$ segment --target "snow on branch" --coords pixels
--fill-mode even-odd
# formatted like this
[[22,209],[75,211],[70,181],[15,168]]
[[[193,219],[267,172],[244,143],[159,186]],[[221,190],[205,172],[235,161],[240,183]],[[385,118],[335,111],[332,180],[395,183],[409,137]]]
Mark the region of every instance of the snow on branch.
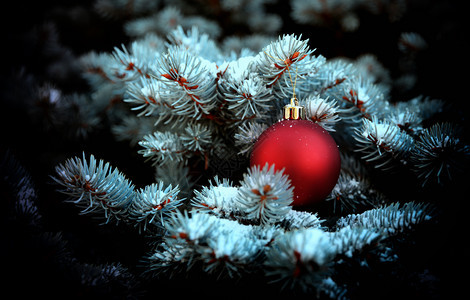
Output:
[[[322,55],[314,56],[307,40],[292,34],[270,41],[265,37],[257,37],[249,43],[258,46],[233,52],[234,38],[221,47],[215,40],[195,27],[187,31],[178,26],[169,32],[167,43],[153,33],[106,54],[90,54],[82,59],[85,75],[95,92],[91,97],[97,107],[105,107],[110,120],[119,120],[121,125],[112,128],[115,135],[130,138],[141,147],[136,152],[152,162],[156,170],[155,183],[138,189],[118,170],[92,157],[72,158],[57,167],[55,181],[84,214],[94,212],[107,222],[122,221],[154,237],[158,241],[147,258],[149,274],[166,276],[197,270],[217,276],[236,278],[252,272],[258,272],[286,287],[296,287],[339,296],[347,288],[336,283],[335,272],[344,261],[371,249],[432,217],[432,206],[416,202],[391,204],[368,180],[368,170],[354,159],[342,159],[342,172],[336,185],[324,205],[334,205],[328,220],[315,211],[299,211],[292,208],[293,188],[287,174],[268,165],[251,167],[241,174],[253,145],[264,130],[279,120],[279,109],[294,95],[305,108],[307,117],[329,131],[343,151],[358,154],[368,166],[376,167],[375,171],[384,173],[396,167],[410,169],[424,182],[449,178],[468,157],[469,149],[451,125],[437,124],[427,128],[423,126],[434,112],[443,108],[442,101],[417,97],[407,102],[392,104],[389,98],[390,76],[372,56],[363,56],[354,61],[342,58],[327,60]],[[126,27],[138,37],[144,30],[143,25],[165,27],[160,22],[182,18],[180,11],[168,9]],[[238,185],[223,176],[212,159],[219,153],[229,153],[241,161],[231,171],[241,171]],[[110,108],[117,100],[123,100],[126,109],[113,115]],[[295,9],[315,5],[295,0]],[[238,46],[250,44],[239,41]]]
[[408,154],[413,144],[413,140],[409,135],[402,131],[401,131],[399,127],[387,121],[380,121],[374,116],[371,120],[363,118],[362,128],[356,130],[355,138],[359,145],[357,151],[363,153],[362,158],[369,162],[373,162],[376,167],[385,169],[395,166],[392,162],[394,160],[399,162]]
[[178,198],[179,189],[170,185],[166,187],[161,183],[148,186],[143,189],[136,191],[134,185],[117,169],[113,168],[102,160],[97,161],[92,154],[87,160],[84,153],[82,158],[75,157],[56,167],[56,177],[52,177],[58,185],[62,187],[61,192],[69,196],[69,201],[75,204],[82,209],[81,214],[94,213],[107,222],[114,221],[121,221],[138,226],[145,231],[150,223],[161,227],[162,220],[178,207],[184,199]]
[[347,226],[356,227],[361,227],[378,230],[383,232],[387,235],[395,235],[415,225],[431,219],[433,210],[431,205],[424,203],[409,202],[402,205],[398,202],[385,206],[365,211],[361,214],[353,214],[340,218],[336,224],[338,228],[343,228]]
[[324,63],[325,58],[321,56],[317,57],[312,56],[314,50],[310,50],[308,44],[308,40],[304,40],[294,35],[284,35],[275,42],[271,43],[260,52],[257,57],[257,64],[256,68],[261,75],[267,86],[276,88],[275,91],[278,95],[288,97],[292,96],[292,91],[296,76],[301,79],[308,74],[314,72]]
[[247,218],[256,220],[260,220],[261,224],[269,224],[280,220],[288,213],[291,208],[290,204],[293,202],[293,188],[290,183],[288,176],[283,174],[283,171],[275,171],[274,166],[266,164],[262,169],[258,166],[254,166],[244,175],[244,179],[241,183],[239,201],[244,210],[247,214]]
[[262,240],[258,239],[254,229],[248,225],[242,225],[235,221],[219,218],[215,216],[203,213],[185,213],[176,212],[166,224],[167,234],[162,245],[149,258],[150,269],[156,272],[163,272],[172,274],[176,270],[172,268],[175,264],[187,271],[197,264],[202,264],[203,271],[221,276],[239,277],[241,270],[256,268],[256,260],[263,246]]
[[97,211],[103,213],[107,222],[113,219],[121,220],[126,213],[126,209],[135,196],[134,185],[129,181],[125,177],[118,169],[112,169],[109,163],[105,163],[101,160],[97,161],[92,154],[88,160],[83,152],[82,159],[76,157],[68,160],[62,165],[56,166],[56,172],[58,177],[52,177],[63,189],[60,191],[70,196],[70,201],[82,208],[82,213],[89,213]]
[[334,127],[337,122],[341,120],[340,113],[340,109],[335,100],[322,99],[319,95],[304,98],[300,101],[300,105],[305,107],[307,118],[311,120],[319,125],[328,131],[335,131]]
[[172,105],[175,109],[175,113],[179,115],[192,117],[198,120],[203,114],[207,115],[215,106],[215,99],[216,95],[215,88],[215,74],[211,72],[209,65],[196,56],[191,55],[184,47],[172,47],[163,55],[158,64],[157,74],[152,76],[160,79],[166,89],[165,98],[172,102]]

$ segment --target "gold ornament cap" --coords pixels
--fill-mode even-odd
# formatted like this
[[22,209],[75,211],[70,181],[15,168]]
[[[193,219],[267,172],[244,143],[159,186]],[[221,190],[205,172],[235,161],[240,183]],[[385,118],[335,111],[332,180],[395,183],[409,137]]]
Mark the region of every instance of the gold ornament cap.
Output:
[[297,98],[293,97],[291,100],[290,104],[285,105],[284,108],[284,119],[289,120],[305,119],[305,110],[303,106],[299,106],[299,104]]

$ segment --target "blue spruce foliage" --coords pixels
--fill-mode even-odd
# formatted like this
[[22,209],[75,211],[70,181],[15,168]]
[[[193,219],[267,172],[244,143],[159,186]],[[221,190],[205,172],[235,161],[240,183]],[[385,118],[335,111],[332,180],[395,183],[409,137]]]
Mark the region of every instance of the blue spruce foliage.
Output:
[[[18,21],[24,9],[12,4],[13,24],[3,24],[7,34],[0,121],[3,129],[0,163],[2,198],[2,245],[8,289],[19,296],[98,297],[144,299],[161,295],[190,296],[226,295],[264,297],[295,296],[323,299],[358,299],[418,296],[429,300],[452,296],[454,289],[440,288],[458,259],[453,257],[458,240],[448,233],[459,233],[464,191],[470,159],[466,110],[459,102],[466,94],[463,76],[453,70],[468,53],[456,38],[461,33],[459,6],[442,1],[404,1],[316,0],[156,1],[99,0],[69,4],[36,3],[30,8],[38,13],[24,24]],[[330,133],[341,151],[341,172],[335,187],[322,203],[303,209],[292,206],[294,188],[287,174],[269,165],[249,167],[251,148],[265,129],[282,119],[282,109],[293,97],[305,108],[305,117]]]

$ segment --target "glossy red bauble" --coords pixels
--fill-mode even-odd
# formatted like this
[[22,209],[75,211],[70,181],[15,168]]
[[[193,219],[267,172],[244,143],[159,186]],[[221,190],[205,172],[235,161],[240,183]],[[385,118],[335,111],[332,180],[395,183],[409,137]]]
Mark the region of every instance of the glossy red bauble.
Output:
[[260,135],[253,148],[250,160],[250,166],[258,165],[262,167],[267,163],[274,164],[276,170],[285,169],[284,173],[288,175],[294,188],[294,194],[293,207],[307,207],[319,203],[327,197],[334,187],[339,177],[341,163],[338,147],[333,138],[320,126],[309,120],[284,120],[274,124]]

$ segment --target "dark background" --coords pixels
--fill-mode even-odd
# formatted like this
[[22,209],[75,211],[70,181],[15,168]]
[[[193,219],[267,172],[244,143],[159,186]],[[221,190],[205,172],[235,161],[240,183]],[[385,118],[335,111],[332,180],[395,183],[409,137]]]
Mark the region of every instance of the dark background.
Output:
[[[1,20],[2,39],[0,129],[0,143],[2,156],[15,158],[31,176],[38,193],[38,204],[45,230],[51,232],[62,232],[68,248],[78,260],[98,264],[120,261],[127,267],[138,265],[146,250],[135,246],[145,244],[145,238],[122,226],[117,230],[112,225],[101,226],[86,216],[79,216],[73,205],[63,203],[63,196],[57,193],[50,177],[54,172],[54,167],[66,159],[85,152],[91,153],[118,168],[139,187],[152,183],[153,171],[126,143],[115,141],[107,127],[91,132],[87,139],[70,139],[53,130],[44,130],[26,112],[29,105],[33,105],[33,84],[52,81],[66,93],[87,92],[88,86],[79,74],[66,73],[63,79],[50,77],[45,69],[56,58],[44,54],[44,42],[48,33],[40,30],[42,24],[49,22],[55,23],[60,44],[75,58],[92,50],[111,52],[114,47],[131,41],[123,32],[122,20],[105,19],[92,11],[93,1],[15,1],[4,8]],[[348,33],[328,28],[320,28],[296,24],[290,18],[288,1],[278,1],[284,4],[269,7],[269,11],[277,13],[284,19],[281,33],[296,33],[310,39],[310,46],[327,58],[342,56],[354,58],[365,53],[373,53],[395,78],[400,74],[399,53],[396,42],[401,32],[418,32],[430,46],[416,59],[417,85],[409,92],[392,91],[393,101],[404,101],[420,94],[446,101],[451,108],[437,118],[462,124],[467,135],[467,109],[465,105],[468,100],[468,37],[465,1],[408,1],[408,9],[400,21],[392,23],[384,18],[367,14],[361,15],[361,25],[357,31]],[[50,266],[50,253],[38,251],[41,247],[22,237],[27,235],[9,217],[14,196],[7,182],[2,184],[0,209],[2,218],[2,257],[5,275],[12,280],[8,284],[12,292],[21,293],[55,294],[54,290],[70,289],[71,294],[78,297],[88,295],[80,287]],[[440,204],[444,217],[442,223],[433,228],[434,232],[418,237],[422,243],[410,251],[410,264],[416,254],[422,258],[416,264],[432,264],[431,268],[440,276],[439,289],[445,283],[458,280],[460,276],[450,270],[465,260],[464,238],[453,238],[453,234],[461,230],[462,179],[458,179],[456,184],[442,190],[423,191],[422,197],[431,197]],[[171,281],[141,288],[148,291],[147,296],[164,289],[180,292],[185,289],[206,288],[203,283],[178,282]],[[210,16],[220,22],[224,32],[221,36],[251,33],[242,27],[234,28],[220,16]],[[453,290],[442,289],[437,295],[446,295]],[[251,282],[250,289],[257,285]]]

